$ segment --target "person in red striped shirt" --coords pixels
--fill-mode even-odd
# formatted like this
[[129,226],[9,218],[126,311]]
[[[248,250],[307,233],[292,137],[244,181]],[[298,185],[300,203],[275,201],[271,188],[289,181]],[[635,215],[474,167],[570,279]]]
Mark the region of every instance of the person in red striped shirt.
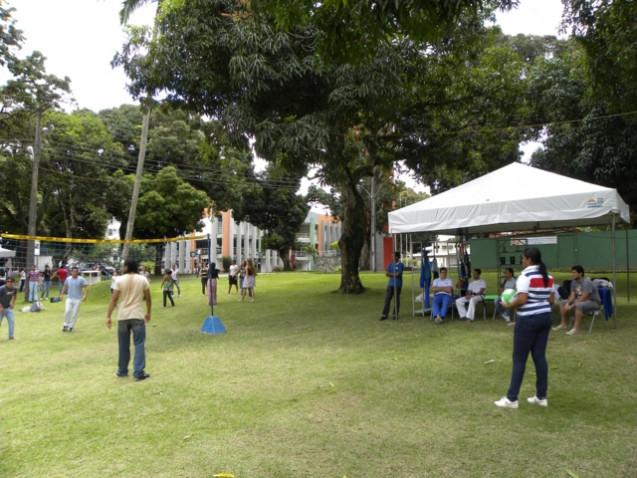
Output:
[[548,273],[538,248],[530,247],[524,250],[522,262],[524,269],[517,279],[516,286],[517,293],[514,299],[509,303],[503,302],[502,306],[506,309],[517,308],[517,319],[515,324],[513,352],[513,364],[510,385],[506,396],[494,402],[497,407],[518,409],[518,396],[524,374],[526,363],[529,353],[531,353],[536,372],[536,395],[527,399],[528,403],[548,407],[547,393],[548,383],[548,364],[546,358],[546,349],[551,328],[551,305],[556,301],[553,288],[554,280]]

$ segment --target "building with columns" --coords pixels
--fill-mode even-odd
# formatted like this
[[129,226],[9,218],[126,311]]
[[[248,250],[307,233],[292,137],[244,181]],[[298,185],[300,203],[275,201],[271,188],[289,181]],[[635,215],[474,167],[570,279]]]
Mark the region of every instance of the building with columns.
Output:
[[198,266],[209,263],[208,251],[209,247],[208,238],[209,237],[213,258],[218,269],[223,269],[223,257],[230,257],[239,264],[244,260],[251,259],[257,264],[261,272],[271,272],[274,268],[283,266],[276,251],[268,250],[262,251],[261,241],[265,233],[252,224],[245,222],[237,223],[232,216],[232,211],[223,211],[215,214],[205,209],[202,219],[204,228],[196,234],[207,238],[195,240],[186,240],[167,244],[164,256],[164,264],[167,269],[173,264],[178,264],[179,269],[185,273],[193,273]]
[[[316,254],[322,256],[338,255],[338,250],[331,247],[332,244],[340,239],[342,229],[342,225],[340,221],[334,217],[326,214],[322,214],[314,211],[309,211],[299,231],[296,236],[297,243],[301,246],[313,246]],[[300,249],[293,252],[293,257],[297,270],[314,270],[314,256],[308,250]]]
[[[217,268],[222,269],[223,257],[230,257],[239,264],[244,260],[251,259],[258,265],[261,272],[270,272],[277,267],[283,267],[283,263],[275,250],[262,250],[261,242],[265,232],[247,222],[236,223],[232,215],[232,211],[224,211],[217,213],[205,210],[202,219],[204,228],[196,234],[207,238],[173,242],[166,245],[164,257],[164,268],[169,268],[175,263],[183,273],[194,273],[198,266],[208,263],[208,236],[210,240],[212,252]],[[330,246],[339,239],[341,234],[341,222],[332,216],[310,211],[295,239],[299,245],[313,245],[316,255],[323,256],[338,255],[338,251]],[[298,270],[314,270],[314,255],[307,249],[291,250],[291,261]]]

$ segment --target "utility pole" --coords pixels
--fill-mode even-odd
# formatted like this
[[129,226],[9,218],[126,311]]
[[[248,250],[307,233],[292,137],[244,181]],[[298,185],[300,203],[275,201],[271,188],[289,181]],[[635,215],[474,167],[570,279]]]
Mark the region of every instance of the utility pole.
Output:
[[[41,111],[37,111],[35,119],[35,141],[33,153],[33,162],[28,219],[28,236],[36,236],[37,212],[38,178],[39,172],[39,165],[41,149]],[[34,240],[29,240],[27,244],[27,254],[26,261],[27,271],[35,262],[35,244]]]
[[[135,181],[132,194],[130,208],[125,236],[125,241],[130,241],[132,238],[135,221],[136,211],[139,195],[147,144],[150,115],[150,107],[146,106],[143,118],[141,138],[136,173]],[[122,259],[127,260],[129,249],[129,242],[125,242],[122,251]]]
[[376,272],[376,249],[375,245],[376,229],[376,166],[374,166],[373,171],[371,182],[371,192],[370,196],[371,208],[371,216],[370,227],[371,231],[370,244],[370,267],[373,272]]

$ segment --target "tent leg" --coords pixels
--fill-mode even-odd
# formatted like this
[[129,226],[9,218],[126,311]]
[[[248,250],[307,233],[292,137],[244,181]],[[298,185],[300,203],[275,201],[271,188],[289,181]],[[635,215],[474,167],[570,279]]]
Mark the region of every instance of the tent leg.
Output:
[[616,296],[617,283],[616,270],[616,240],[615,236],[616,220],[616,216],[614,213],[612,216],[611,234],[611,238],[612,258],[611,256],[612,263],[612,267],[613,287],[612,291],[614,307],[613,316],[613,324],[614,328],[617,328],[617,318],[618,310]]
[[[410,277],[411,275],[411,301],[412,315],[412,319],[414,319],[416,314],[415,310],[415,306],[414,283],[414,269],[412,265]],[[409,235],[410,255],[410,259],[414,258],[413,257],[413,248],[412,237],[410,233]]]
[[[397,291],[397,279],[396,275],[394,275],[394,282],[393,280],[394,285],[393,289],[394,293],[394,297],[393,304],[394,313],[393,318],[396,319],[398,318],[398,307],[397,300],[398,296]],[[396,273],[397,262],[394,262],[394,266],[393,270],[394,274]],[[399,247],[402,246],[402,235],[399,235],[400,245]],[[397,249],[394,249],[394,254],[396,250]],[[399,248],[399,253],[401,252]]]
[[628,227],[625,227],[625,239],[626,261],[626,269],[627,291],[627,301],[630,305],[631,295],[630,271],[629,247]]

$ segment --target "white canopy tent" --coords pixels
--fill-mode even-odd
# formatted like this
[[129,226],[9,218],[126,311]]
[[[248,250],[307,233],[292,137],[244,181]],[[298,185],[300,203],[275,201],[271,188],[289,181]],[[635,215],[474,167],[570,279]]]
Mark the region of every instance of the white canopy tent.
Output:
[[629,222],[629,208],[615,189],[600,186],[542,170],[519,163],[513,163],[445,192],[389,213],[389,232],[393,234],[416,232],[436,232],[440,234],[479,233],[541,229],[551,229],[570,226],[603,225],[610,224],[617,219]]
[[440,234],[457,234],[462,235],[495,232],[508,232],[553,229],[573,226],[611,225],[613,272],[613,281],[616,285],[615,244],[615,227],[617,220],[630,222],[629,208],[615,189],[600,186],[553,173],[519,163],[512,163],[506,166],[445,192],[389,213],[389,232],[393,234],[421,232],[434,232]]

